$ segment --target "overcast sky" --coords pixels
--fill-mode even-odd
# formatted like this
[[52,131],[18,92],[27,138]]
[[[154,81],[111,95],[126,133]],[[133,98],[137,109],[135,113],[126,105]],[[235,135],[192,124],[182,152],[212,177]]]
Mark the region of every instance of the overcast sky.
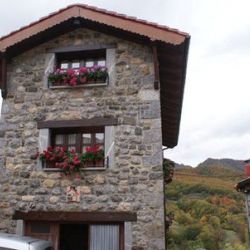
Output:
[[165,156],[178,162],[195,166],[209,157],[243,159],[250,158],[250,92],[250,76],[249,72],[250,58],[250,18],[249,14],[250,6],[250,0],[129,0],[77,0],[0,0],[0,36],[4,35],[61,8],[74,3],[83,3],[115,11],[180,29],[191,34],[191,39],[181,126],[178,145],[175,149],[167,150]]

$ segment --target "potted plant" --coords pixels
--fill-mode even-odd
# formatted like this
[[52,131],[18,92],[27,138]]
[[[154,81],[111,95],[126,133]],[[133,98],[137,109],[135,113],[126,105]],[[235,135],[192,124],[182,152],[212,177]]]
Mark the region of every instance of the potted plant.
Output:
[[87,81],[88,73],[88,69],[85,67],[81,67],[79,70],[79,80],[80,84],[85,84]]
[[104,152],[100,147],[99,145],[95,145],[86,148],[86,152],[82,154],[81,159],[82,164],[83,162],[84,167],[103,167],[104,165]]
[[59,86],[63,84],[63,81],[66,76],[67,76],[66,72],[60,69],[56,69],[53,73],[50,73],[48,77],[48,81],[53,85],[55,86]]
[[95,71],[96,77],[96,81],[99,82],[105,82],[108,76],[107,69],[108,68],[99,66],[97,67],[96,67]]
[[97,65],[94,66],[89,68],[85,67],[81,67],[80,69],[69,69],[65,70],[61,69],[57,69],[53,72],[49,74],[48,79],[48,80],[52,86],[62,86],[66,85],[74,87],[74,86],[86,84],[87,83],[92,84],[98,82],[105,82],[108,76],[107,69],[106,67],[102,67]]
[[79,172],[81,166],[81,162],[77,153],[73,150],[68,150],[64,147],[51,147],[52,146],[48,147],[48,149],[43,151],[42,153],[38,153],[38,156],[44,165],[45,163],[47,168],[58,168],[62,170],[67,175],[72,173],[73,172]]

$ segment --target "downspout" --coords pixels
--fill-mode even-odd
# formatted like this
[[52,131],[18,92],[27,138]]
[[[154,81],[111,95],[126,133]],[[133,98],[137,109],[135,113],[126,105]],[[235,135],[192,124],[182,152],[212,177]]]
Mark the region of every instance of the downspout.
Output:
[[154,66],[154,88],[155,90],[159,90],[160,88],[160,82],[159,65],[158,54],[157,50],[157,46],[155,42],[153,42],[152,45],[153,58]]
[[164,151],[168,149],[168,147],[166,147],[162,149],[162,153],[163,159],[162,163],[163,165],[162,164],[163,172],[163,191],[164,199],[163,197],[164,207],[164,229],[165,245],[165,249],[167,249],[167,238],[166,223],[166,200],[165,187],[166,189],[165,184],[165,180],[164,165]]
[[1,73],[2,77],[1,86],[2,97],[4,100],[7,96],[7,61],[6,56],[7,55],[3,54],[1,56]]

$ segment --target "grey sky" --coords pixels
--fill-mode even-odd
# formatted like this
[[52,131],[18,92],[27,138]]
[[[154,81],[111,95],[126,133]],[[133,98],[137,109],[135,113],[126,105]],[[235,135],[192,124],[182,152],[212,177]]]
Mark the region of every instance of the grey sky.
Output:
[[83,3],[115,11],[162,24],[188,32],[192,36],[190,49],[185,92],[179,143],[175,149],[166,151],[166,156],[178,162],[195,165],[209,157],[220,158],[228,157],[238,159],[250,158],[250,152],[248,145],[250,138],[250,104],[249,91],[250,76],[248,67],[250,63],[250,21],[249,14],[250,0],[156,0],[152,1],[146,0],[88,0],[84,1],[64,0],[0,0],[0,36],[4,35],[61,8],[74,3]]

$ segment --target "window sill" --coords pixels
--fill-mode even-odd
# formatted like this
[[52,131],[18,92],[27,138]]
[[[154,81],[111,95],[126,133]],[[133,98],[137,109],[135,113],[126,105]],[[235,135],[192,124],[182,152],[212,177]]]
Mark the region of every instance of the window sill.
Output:
[[[80,170],[81,172],[90,171],[103,171],[107,169],[107,166],[103,166],[105,167],[95,167],[81,168]],[[58,168],[43,168],[43,171],[46,172],[63,172],[63,170]]]
[[49,86],[50,89],[70,89],[85,88],[85,87],[87,88],[96,87],[107,86],[108,84],[108,82],[99,82],[101,83],[85,84],[74,86],[70,86],[66,85],[60,86]]

